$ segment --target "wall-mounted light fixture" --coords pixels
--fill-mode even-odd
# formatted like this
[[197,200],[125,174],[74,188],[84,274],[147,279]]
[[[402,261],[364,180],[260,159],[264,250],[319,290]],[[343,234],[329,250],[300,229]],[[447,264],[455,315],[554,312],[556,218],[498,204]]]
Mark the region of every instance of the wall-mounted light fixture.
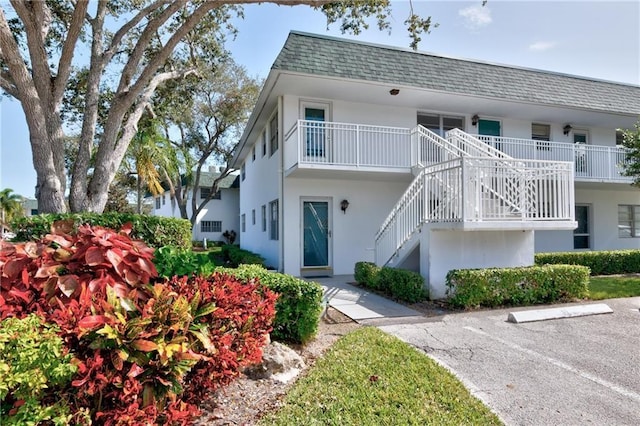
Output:
[[563,127],[563,131],[564,135],[568,135],[571,131],[572,130],[572,126],[569,124],[568,124]]
[[471,117],[471,122],[472,126],[477,126],[479,120],[479,116],[476,114]]
[[390,95],[395,96],[399,94],[400,92],[400,90],[396,88],[394,88],[389,91]]
[[349,203],[348,200],[344,199],[343,199],[340,204],[340,207],[343,212],[343,214],[345,214],[348,207],[349,207]]

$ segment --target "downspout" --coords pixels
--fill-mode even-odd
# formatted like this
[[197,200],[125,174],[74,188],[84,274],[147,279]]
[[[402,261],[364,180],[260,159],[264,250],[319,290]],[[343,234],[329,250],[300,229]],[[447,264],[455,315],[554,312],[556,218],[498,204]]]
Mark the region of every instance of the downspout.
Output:
[[278,119],[278,141],[280,154],[279,155],[280,166],[278,169],[280,186],[279,184],[279,194],[278,199],[280,200],[278,204],[279,212],[279,222],[278,227],[280,231],[279,240],[279,250],[280,250],[278,271],[284,273],[284,243],[285,239],[284,230],[284,190],[284,152],[285,148],[284,143],[284,136],[283,132],[284,128],[283,124],[284,120],[283,113],[283,96],[279,96],[277,101]]

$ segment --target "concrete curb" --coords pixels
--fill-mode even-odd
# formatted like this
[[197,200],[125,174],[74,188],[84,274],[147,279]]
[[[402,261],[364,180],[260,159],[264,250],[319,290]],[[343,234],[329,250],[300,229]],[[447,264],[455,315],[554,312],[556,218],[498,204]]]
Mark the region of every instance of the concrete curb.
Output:
[[511,312],[508,315],[507,321],[514,323],[521,323],[575,317],[601,314],[612,313],[614,312],[608,305],[601,303],[596,304],[578,305],[564,307]]

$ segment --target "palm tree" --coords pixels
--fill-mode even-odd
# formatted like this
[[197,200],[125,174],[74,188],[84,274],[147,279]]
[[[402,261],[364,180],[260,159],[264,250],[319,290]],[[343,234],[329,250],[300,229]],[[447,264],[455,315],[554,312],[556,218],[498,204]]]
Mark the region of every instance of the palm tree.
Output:
[[0,228],[2,235],[8,227],[8,224],[16,217],[22,216],[23,212],[22,200],[23,200],[22,196],[14,193],[12,189],[6,188],[0,191],[0,203],[1,217]]

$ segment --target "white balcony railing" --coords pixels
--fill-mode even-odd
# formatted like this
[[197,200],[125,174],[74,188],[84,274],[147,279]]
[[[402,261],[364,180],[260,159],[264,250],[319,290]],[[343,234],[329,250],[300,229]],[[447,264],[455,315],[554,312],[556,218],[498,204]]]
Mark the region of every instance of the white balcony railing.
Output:
[[285,167],[288,168],[296,164],[326,165],[355,167],[408,168],[412,166],[411,155],[411,129],[405,128],[331,122],[321,122],[305,120],[300,120],[285,134]]
[[564,143],[559,142],[479,135],[473,135],[478,139],[514,158],[538,160],[565,161],[570,161],[574,163],[575,180],[590,181],[600,181],[630,183],[633,179],[623,175],[623,164],[625,163],[627,150],[620,147]]
[[381,226],[375,238],[376,250],[376,264],[383,265],[426,223],[476,222],[519,221],[523,222],[574,221],[573,164],[566,162],[543,161],[488,157],[472,157],[466,156],[425,167],[415,178]]

